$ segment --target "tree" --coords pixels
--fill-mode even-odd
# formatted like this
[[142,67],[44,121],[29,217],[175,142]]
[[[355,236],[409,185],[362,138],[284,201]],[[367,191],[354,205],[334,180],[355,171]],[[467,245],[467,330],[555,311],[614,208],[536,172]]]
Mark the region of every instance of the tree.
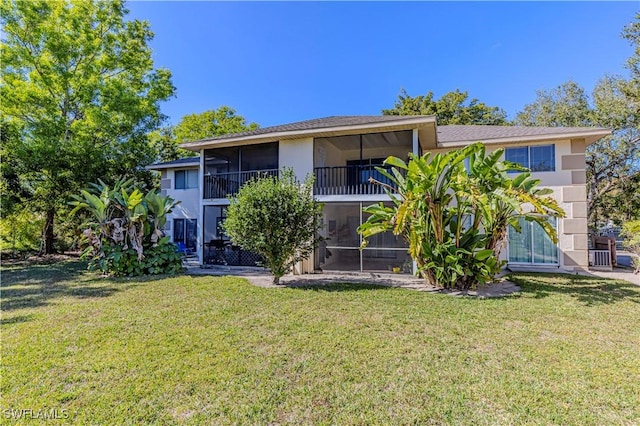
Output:
[[515,121],[515,125],[526,126],[534,126],[557,127],[563,126],[574,127],[590,126],[590,108],[587,96],[583,88],[579,86],[576,82],[569,80],[551,91],[538,90],[536,100],[532,103],[525,106],[523,110],[517,114]]
[[283,169],[278,177],[265,177],[253,180],[242,186],[237,195],[231,197],[226,219],[223,225],[225,231],[233,243],[262,256],[266,265],[273,275],[273,284],[279,284],[279,280],[295,263],[309,258],[320,239],[319,235],[322,206],[313,198],[313,176],[308,176],[302,184],[297,181],[291,169]]
[[628,40],[631,45],[634,46],[634,53],[628,60],[626,65],[631,73],[631,78],[624,88],[626,95],[630,98],[635,99],[636,103],[640,104],[640,11],[635,15],[635,20],[623,29],[622,37]]
[[184,116],[179,123],[175,126],[174,131],[176,138],[179,143],[240,132],[257,129],[258,125],[252,122],[247,124],[245,118],[236,114],[235,110],[227,106],[222,106],[214,110],[210,110],[197,114],[192,114]]
[[[365,247],[369,237],[382,232],[392,231],[396,235],[400,235],[409,243],[409,254],[416,263],[419,272],[431,286],[466,289],[491,281],[500,268],[499,253],[509,225],[519,231],[518,218],[538,222],[553,241],[557,241],[556,231],[547,221],[547,216],[563,216],[564,212],[550,195],[551,190],[538,188],[540,180],[530,178],[530,173],[511,163],[500,161],[503,149],[487,155],[481,142],[461,149],[434,155],[427,153],[421,157],[411,154],[409,164],[395,157],[386,158],[385,164],[392,166],[391,173],[383,168],[376,169],[389,180],[390,184],[372,181],[385,187],[395,207],[387,207],[381,203],[363,209],[371,216],[359,228]],[[523,172],[512,179],[508,176],[507,171],[516,169]],[[465,168],[465,159],[469,165]]]
[[257,129],[259,125],[255,123],[247,123],[245,118],[236,114],[235,110],[227,106],[222,106],[217,109],[184,116],[177,125],[163,128],[150,134],[150,141],[158,155],[158,161],[171,161],[180,158],[198,155],[191,151],[180,149],[178,145],[185,142]]
[[154,37],[147,22],[135,20],[124,21],[128,12],[121,0],[72,2],[68,0],[55,2],[14,0],[1,2],[0,11],[3,34],[1,58],[2,86],[0,97],[3,119],[15,132],[3,148],[3,154],[11,158],[21,186],[28,195],[22,202],[45,215],[41,252],[53,253],[54,227],[56,216],[70,195],[98,177],[108,178],[119,174],[142,177],[149,173],[141,167],[153,161],[154,153],[146,141],[147,133],[160,125],[164,118],[160,112],[159,103],[174,94],[170,71],[154,68],[148,43]]
[[[618,204],[632,208],[634,204],[632,200],[640,189],[636,176],[640,173],[640,118],[637,101],[626,96],[624,89],[629,83],[620,77],[604,76],[597,84],[590,99],[579,85],[571,80],[550,91],[539,91],[534,102],[526,106],[522,112],[518,113],[515,121],[516,125],[533,126],[598,126],[612,129],[613,134],[592,144],[587,148],[586,161],[589,217],[590,228],[597,227],[598,218],[624,220],[637,213],[629,210],[607,210],[606,206]],[[629,196],[630,200],[619,200]]]
[[444,94],[440,99],[434,101],[434,94],[430,91],[425,95],[412,97],[402,88],[393,108],[381,110],[384,115],[436,115],[439,125],[459,124],[484,125],[507,125],[506,112],[498,107],[491,107],[475,98],[470,100],[467,92],[460,92],[457,88],[455,91]]

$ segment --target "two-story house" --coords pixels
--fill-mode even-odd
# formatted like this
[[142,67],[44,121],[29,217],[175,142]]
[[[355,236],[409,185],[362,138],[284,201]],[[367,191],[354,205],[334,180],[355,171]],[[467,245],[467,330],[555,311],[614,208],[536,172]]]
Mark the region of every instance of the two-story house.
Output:
[[359,250],[361,240],[356,230],[366,217],[361,208],[373,203],[390,201],[380,186],[368,182],[369,176],[380,177],[375,169],[390,155],[406,159],[409,153],[421,154],[459,148],[478,141],[485,143],[488,150],[505,147],[505,158],[532,169],[534,177],[541,179],[543,186],[551,188],[568,217],[553,222],[559,233],[559,244],[553,244],[538,225],[525,222],[522,233],[510,232],[504,257],[512,265],[569,270],[586,269],[588,265],[585,147],[610,133],[609,129],[456,125],[438,126],[434,116],[338,116],[292,123],[185,143],[181,147],[197,152],[200,156],[151,166],[162,173],[162,192],[182,201],[167,223],[166,232],[196,254],[201,264],[254,265],[258,257],[229,245],[221,227],[228,202],[227,196],[236,193],[244,183],[254,176],[274,174],[282,167],[291,167],[301,181],[308,173],[315,176],[314,195],[324,206],[322,234],[327,240],[315,252],[314,256],[297,268],[297,272],[330,271],[386,271],[397,267],[403,272],[412,272],[412,263],[408,256],[406,242],[390,233],[375,236],[364,250]]

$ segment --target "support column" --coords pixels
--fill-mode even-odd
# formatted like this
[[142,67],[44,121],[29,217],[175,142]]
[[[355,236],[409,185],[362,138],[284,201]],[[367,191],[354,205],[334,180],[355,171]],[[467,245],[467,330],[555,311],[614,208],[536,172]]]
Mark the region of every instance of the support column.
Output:
[[204,194],[204,174],[205,152],[203,148],[200,151],[199,181],[199,198],[198,202],[199,208],[199,217],[197,221],[197,247],[198,261],[201,267],[203,266],[204,260],[203,252],[204,246],[204,206],[203,202]]

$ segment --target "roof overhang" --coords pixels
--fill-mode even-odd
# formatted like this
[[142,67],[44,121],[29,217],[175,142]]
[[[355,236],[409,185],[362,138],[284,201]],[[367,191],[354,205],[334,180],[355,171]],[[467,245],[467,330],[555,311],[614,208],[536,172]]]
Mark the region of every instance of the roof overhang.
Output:
[[226,138],[210,139],[204,139],[199,141],[187,142],[180,145],[181,148],[197,152],[202,149],[277,141],[281,140],[298,139],[310,137],[326,137],[348,135],[416,129],[423,132],[420,137],[424,136],[425,140],[429,138],[429,133],[435,142],[435,116],[420,116],[386,122],[377,122],[354,125],[331,126],[312,129],[287,131],[278,131],[254,135],[247,135],[234,137],[233,134]]
[[549,133],[548,134],[532,135],[512,137],[490,138],[471,140],[465,140],[446,142],[438,142],[438,148],[454,148],[467,146],[477,142],[481,142],[487,145],[500,145],[515,144],[537,142],[547,142],[571,139],[584,139],[586,144],[589,145],[604,137],[611,135],[612,131],[608,129],[590,129],[586,128],[584,131]]
[[162,164],[154,164],[146,166],[145,169],[150,170],[156,170],[171,169],[178,168],[182,169],[189,168],[199,168],[200,164],[199,158],[198,161],[194,163],[184,163]]

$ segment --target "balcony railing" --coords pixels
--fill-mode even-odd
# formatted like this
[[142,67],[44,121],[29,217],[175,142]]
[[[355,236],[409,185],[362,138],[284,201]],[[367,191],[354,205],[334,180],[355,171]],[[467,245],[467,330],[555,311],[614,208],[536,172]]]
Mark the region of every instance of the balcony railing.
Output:
[[272,176],[278,175],[278,169],[267,169],[263,170],[258,170],[235,172],[219,173],[212,175],[204,175],[204,199],[224,198],[228,195],[232,195],[237,193],[242,185],[254,178]]
[[376,170],[376,166],[370,165],[368,166],[343,166],[319,167],[314,169],[315,176],[314,191],[316,195],[379,195],[385,194],[384,186],[369,182],[370,177],[380,182],[391,185],[389,179]]

